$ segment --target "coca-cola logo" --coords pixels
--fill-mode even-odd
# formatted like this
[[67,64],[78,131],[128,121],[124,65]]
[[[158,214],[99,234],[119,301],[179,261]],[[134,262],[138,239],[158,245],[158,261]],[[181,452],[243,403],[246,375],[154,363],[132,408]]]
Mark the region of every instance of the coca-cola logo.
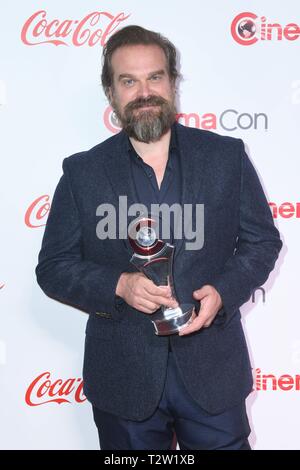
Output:
[[41,223],[46,217],[50,209],[50,203],[48,202],[50,198],[49,195],[42,195],[32,202],[32,203],[28,208],[25,214],[25,224],[30,228],[35,228],[45,226],[47,222]]
[[70,378],[65,380],[59,379],[52,381],[50,372],[47,371],[42,373],[32,381],[27,390],[25,396],[26,404],[30,406],[38,406],[54,402],[60,404],[73,402],[82,403],[87,400],[83,393],[83,382],[82,378]]
[[31,15],[25,22],[21,32],[21,39],[24,44],[29,46],[49,43],[57,46],[62,45],[68,46],[71,44],[78,47],[85,45],[92,47],[99,43],[103,47],[110,36],[119,25],[122,22],[128,18],[130,14],[126,15],[122,12],[115,15],[105,11],[96,11],[88,14],[81,20],[66,19],[62,20],[56,19],[48,19],[46,10],[40,10]]

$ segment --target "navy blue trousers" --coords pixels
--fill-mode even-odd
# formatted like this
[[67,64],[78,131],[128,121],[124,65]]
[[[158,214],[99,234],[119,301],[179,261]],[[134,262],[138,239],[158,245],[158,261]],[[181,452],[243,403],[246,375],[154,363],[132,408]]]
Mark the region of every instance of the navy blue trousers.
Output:
[[98,431],[101,450],[171,450],[176,444],[176,438],[181,450],[250,450],[248,439],[250,430],[244,402],[237,406],[217,415],[210,415],[199,406],[188,393],[178,371],[173,354],[171,351],[169,356],[166,381],[164,391],[158,407],[152,416],[141,422],[127,420],[105,412],[93,407],[94,418]]

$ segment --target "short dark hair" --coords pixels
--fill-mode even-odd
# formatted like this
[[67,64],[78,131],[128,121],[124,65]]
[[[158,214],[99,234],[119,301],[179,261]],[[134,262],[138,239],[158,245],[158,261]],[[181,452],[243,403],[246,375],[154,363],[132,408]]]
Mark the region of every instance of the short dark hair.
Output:
[[112,55],[118,48],[129,45],[157,45],[164,51],[167,62],[169,77],[175,84],[175,82],[179,75],[176,65],[177,54],[175,46],[165,37],[158,33],[136,25],[131,25],[121,29],[112,35],[103,49],[103,53],[102,57],[103,63],[101,78],[103,88],[107,97],[109,97],[109,89],[112,85],[113,81],[113,72],[111,62]]

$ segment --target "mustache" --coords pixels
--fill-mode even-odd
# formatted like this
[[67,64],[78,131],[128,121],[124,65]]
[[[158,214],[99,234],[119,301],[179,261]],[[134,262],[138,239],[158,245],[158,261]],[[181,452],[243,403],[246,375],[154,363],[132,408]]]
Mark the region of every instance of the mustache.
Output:
[[125,111],[132,111],[132,110],[141,108],[147,106],[162,106],[168,103],[164,98],[157,96],[153,96],[153,95],[146,98],[137,98],[137,99],[133,101],[128,103],[125,107]]

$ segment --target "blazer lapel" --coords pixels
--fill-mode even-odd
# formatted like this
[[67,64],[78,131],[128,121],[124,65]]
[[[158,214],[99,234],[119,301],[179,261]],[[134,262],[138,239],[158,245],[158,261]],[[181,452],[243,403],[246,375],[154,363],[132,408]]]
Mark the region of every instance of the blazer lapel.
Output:
[[[116,196],[118,209],[116,211],[119,216],[119,210],[124,223],[124,229],[126,224],[126,237],[124,233],[123,241],[130,254],[134,254],[127,236],[127,228],[129,224],[134,218],[134,216],[128,218],[128,208],[133,204],[137,202],[137,197],[132,179],[130,162],[130,158],[128,152],[126,152],[126,142],[127,136],[125,132],[121,131],[118,135],[114,147],[104,156],[104,167],[107,177],[109,180]],[[122,197],[121,200],[125,204],[119,207],[120,196],[127,196],[127,202]]]
[[[176,126],[178,145],[180,152],[180,156],[182,175],[182,196],[181,201],[183,214],[184,212],[185,204],[191,204],[193,209],[193,214],[195,214],[195,203],[204,204],[205,169],[207,160],[207,155],[205,151],[205,146],[201,138],[192,139],[189,129],[177,123]],[[177,240],[175,254],[175,258],[179,255],[184,245],[185,240],[183,235],[182,239]]]

